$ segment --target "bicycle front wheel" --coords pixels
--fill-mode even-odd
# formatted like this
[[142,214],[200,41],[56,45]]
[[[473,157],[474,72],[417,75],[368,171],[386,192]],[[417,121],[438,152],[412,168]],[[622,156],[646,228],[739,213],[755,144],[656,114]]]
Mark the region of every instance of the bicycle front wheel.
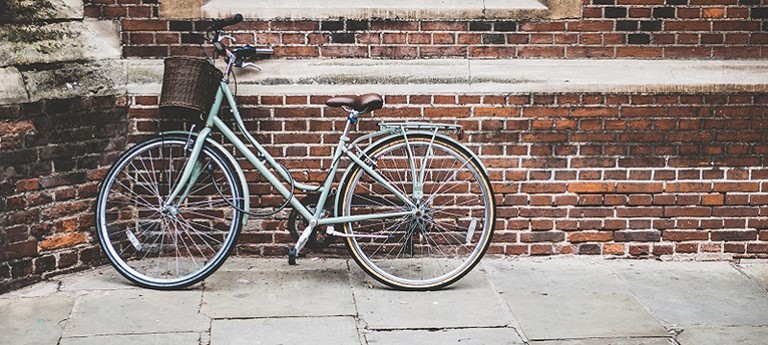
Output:
[[[495,203],[490,181],[476,157],[461,145],[447,138],[425,134],[408,134],[389,138],[367,150],[362,157],[382,178],[377,180],[358,166],[352,167],[340,190],[340,215],[346,216],[411,211],[410,215],[394,218],[360,220],[343,224],[346,234],[356,236],[347,238],[346,244],[359,266],[375,279],[391,287],[410,290],[429,290],[447,286],[461,279],[479,262],[490,244],[495,223]],[[409,197],[416,206],[409,206],[383,184],[392,185],[400,194]]]
[[173,135],[156,138],[138,144],[122,155],[108,173],[101,187],[97,200],[96,221],[100,243],[114,267],[129,280],[143,287],[162,289],[182,288],[197,283],[213,272],[225,261],[239,234],[244,216],[239,210],[231,208],[230,204],[242,209],[244,205],[243,189],[227,156],[213,145],[205,144],[198,160],[188,164],[195,164],[195,171],[189,182],[184,186],[182,200],[176,200],[170,205],[165,204],[169,195],[180,182],[180,176],[189,159],[190,150],[186,137]]

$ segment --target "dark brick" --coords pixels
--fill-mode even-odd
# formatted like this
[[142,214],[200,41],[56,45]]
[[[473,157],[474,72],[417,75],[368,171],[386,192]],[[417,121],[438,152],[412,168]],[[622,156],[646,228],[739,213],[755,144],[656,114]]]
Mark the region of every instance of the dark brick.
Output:
[[746,6],[753,6],[760,5],[761,0],[739,0],[739,5]]
[[688,4],[688,0],[666,0],[666,4],[669,5],[686,5]]
[[4,261],[26,257],[33,256],[38,253],[37,241],[33,240],[28,240],[22,242],[6,245],[2,248],[2,252],[0,258]]
[[615,0],[592,0],[592,4],[595,5],[613,5],[615,4]]
[[756,19],[763,19],[768,18],[768,7],[758,7],[756,8],[751,8],[751,18]]
[[55,270],[55,257],[50,255],[49,256],[45,256],[33,259],[34,269],[34,273],[40,275],[47,273]]
[[629,34],[628,36],[627,43],[630,44],[649,44],[650,42],[650,35],[646,34]]
[[499,22],[495,22],[494,25],[494,31],[504,32],[508,32],[517,31],[517,22],[509,21],[501,21]]
[[763,21],[762,24],[762,28],[761,26],[762,31],[767,32],[768,32],[768,21]]
[[483,34],[482,37],[482,43],[485,44],[504,44],[505,42],[505,35],[501,34]]
[[[0,281],[10,278],[11,276],[10,266],[5,263],[1,263],[3,264],[0,264]],[[2,287],[0,287],[0,293],[3,293],[4,291]]]
[[492,29],[492,24],[488,22],[478,21],[473,21],[469,22],[469,31],[491,31]]
[[607,18],[625,18],[627,15],[627,8],[623,7],[606,7],[604,10],[604,17]]
[[340,31],[344,29],[344,22],[342,21],[325,21],[321,22],[321,30],[326,31]]
[[661,7],[657,8],[653,8],[653,17],[656,18],[674,18],[675,16],[675,8],[671,7]]
[[582,244],[578,246],[578,254],[597,255],[601,254],[601,249],[599,244]]
[[629,230],[627,231],[616,231],[614,234],[614,240],[617,242],[626,242],[630,241],[645,242],[656,242],[660,241],[661,237],[661,232],[656,230],[652,230],[636,231]]
[[640,24],[640,30],[643,31],[660,31],[662,28],[662,22],[660,21],[641,21]]
[[637,31],[639,22],[637,21],[617,21],[616,24],[616,30],[619,31]]
[[757,239],[758,234],[756,230],[715,230],[711,232],[711,239],[714,241],[752,241]]
[[197,31],[205,31],[209,29],[210,27],[211,21],[209,20],[198,20],[193,22],[194,30]]
[[68,252],[60,253],[59,256],[57,266],[59,268],[65,268],[70,267],[76,264],[78,260],[78,256],[76,251],[70,251],[72,252]]
[[172,31],[193,31],[194,26],[192,21],[170,21],[169,24],[169,30]]
[[203,44],[205,41],[202,35],[193,33],[185,33],[181,35],[181,42],[184,44]]
[[347,30],[350,31],[360,31],[369,30],[370,28],[370,21],[362,20],[348,20],[347,23]]
[[334,43],[355,43],[355,34],[351,33],[333,33],[331,36],[331,42]]
[[[11,278],[24,278],[30,276],[33,272],[33,265],[31,259],[26,259],[24,260],[16,261],[10,263],[11,269]],[[32,280],[32,282],[39,281],[39,278]]]
[[97,246],[85,249],[80,252],[80,260],[85,264],[92,266],[98,265],[106,261],[99,247]]

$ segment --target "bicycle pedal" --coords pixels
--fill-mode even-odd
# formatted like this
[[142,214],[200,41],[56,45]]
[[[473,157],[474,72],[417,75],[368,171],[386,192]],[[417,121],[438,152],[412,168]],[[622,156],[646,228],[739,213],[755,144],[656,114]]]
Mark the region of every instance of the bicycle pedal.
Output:
[[296,261],[298,250],[297,252],[296,247],[289,248],[288,263],[290,266],[296,265]]

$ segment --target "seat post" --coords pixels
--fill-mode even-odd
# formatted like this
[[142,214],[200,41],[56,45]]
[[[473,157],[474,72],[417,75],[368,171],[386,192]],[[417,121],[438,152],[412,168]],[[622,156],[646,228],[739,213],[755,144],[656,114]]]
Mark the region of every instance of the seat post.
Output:
[[344,107],[344,111],[345,109],[349,114],[347,118],[346,124],[342,135],[343,138],[348,138],[348,135],[352,125],[356,124],[359,116],[360,112],[357,111],[346,107]]

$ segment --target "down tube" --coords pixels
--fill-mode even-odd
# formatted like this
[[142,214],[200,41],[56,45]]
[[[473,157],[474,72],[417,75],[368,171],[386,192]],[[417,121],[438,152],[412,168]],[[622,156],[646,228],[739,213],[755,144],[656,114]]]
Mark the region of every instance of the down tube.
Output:
[[214,124],[219,130],[235,147],[239,151],[243,154],[246,158],[269,182],[274,187],[275,187],[282,196],[289,200],[290,204],[304,217],[309,220],[313,219],[313,214],[286,188],[282,184],[273,173],[269,171],[265,164],[261,162],[243,142],[239,140],[234,132],[228,128],[227,124],[217,117],[212,120]]

